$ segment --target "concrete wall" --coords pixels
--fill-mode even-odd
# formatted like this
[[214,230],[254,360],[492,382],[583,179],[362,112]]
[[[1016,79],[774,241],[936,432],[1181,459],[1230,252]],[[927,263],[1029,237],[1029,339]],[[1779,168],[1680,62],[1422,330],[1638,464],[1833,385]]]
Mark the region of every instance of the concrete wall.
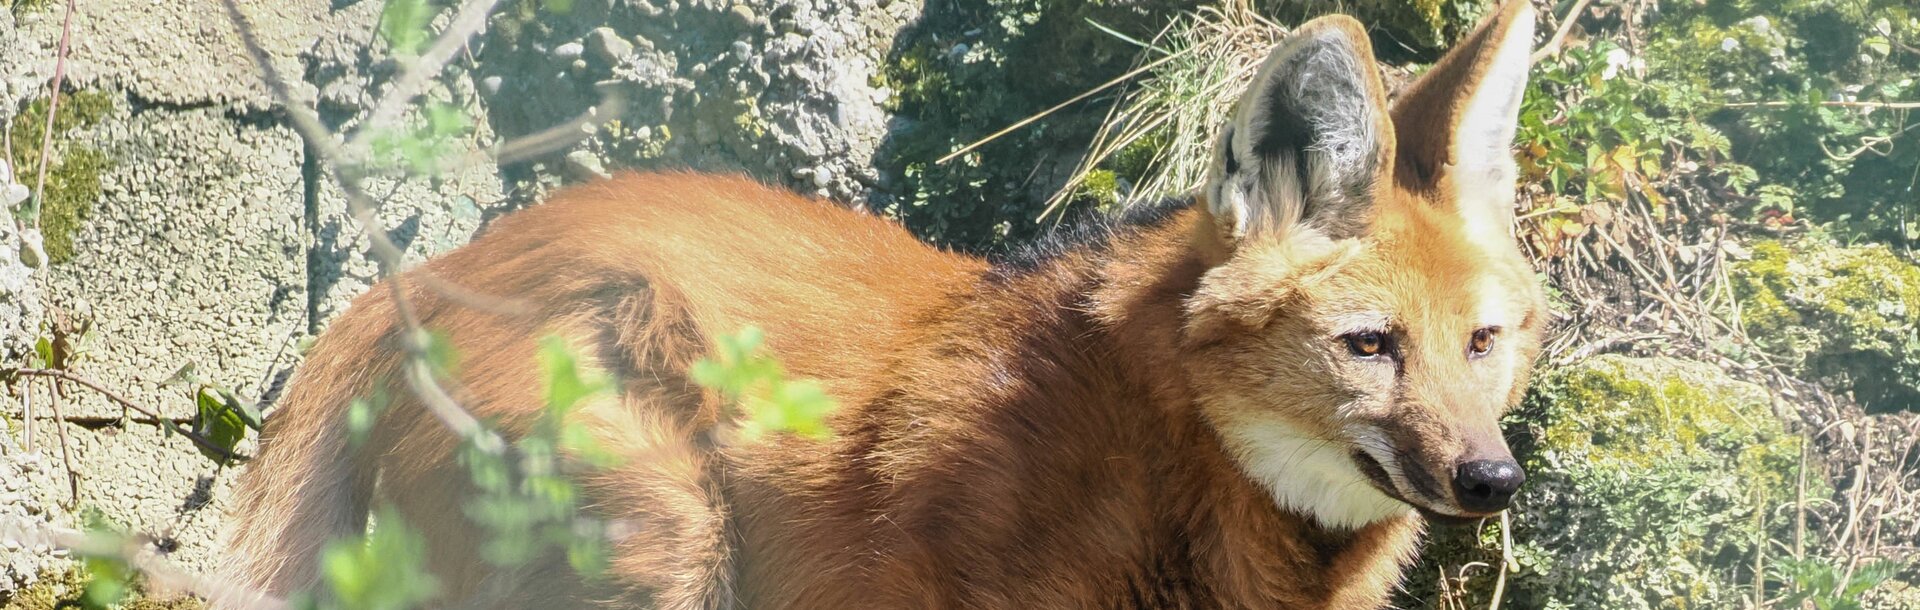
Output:
[[[305,160],[303,147],[271,100],[219,3],[92,0],[80,4],[67,63],[67,90],[100,95],[112,103],[99,122],[57,135],[56,151],[88,146],[108,159],[89,216],[73,234],[72,259],[32,266],[21,261],[22,243],[45,237],[0,224],[0,357],[17,366],[50,319],[92,325],[88,352],[71,369],[184,425],[194,414],[188,388],[162,384],[184,365],[248,397],[273,398],[272,387],[299,363],[297,345],[333,316],[377,274],[335,188]],[[871,157],[887,130],[886,93],[868,86],[894,33],[920,10],[916,4],[875,2],[611,3],[580,0],[570,15],[541,15],[531,28],[496,20],[472,54],[448,70],[429,97],[467,109],[479,119],[471,149],[560,122],[595,102],[594,81],[609,83],[630,100],[619,133],[605,133],[537,163],[501,169],[487,163],[459,168],[437,180],[378,184],[383,218],[416,261],[465,243],[488,218],[534,202],[547,188],[610,168],[677,166],[742,171],[809,192],[861,200],[872,183]],[[34,383],[33,419],[23,422],[22,382],[0,395],[8,432],[0,437],[0,520],[71,524],[83,506],[159,538],[174,560],[192,570],[211,566],[235,469],[218,467],[184,440],[88,391],[71,387],[61,402],[65,421],[53,418],[45,380]],[[275,63],[332,124],[352,125],[390,69],[372,36],[381,1],[259,0],[243,3]],[[10,120],[44,92],[54,68],[64,3],[0,12],[0,123]],[[0,543],[0,599],[57,561],[49,551]],[[73,498],[60,440],[63,431],[79,486]],[[15,177],[31,186],[31,167]]]

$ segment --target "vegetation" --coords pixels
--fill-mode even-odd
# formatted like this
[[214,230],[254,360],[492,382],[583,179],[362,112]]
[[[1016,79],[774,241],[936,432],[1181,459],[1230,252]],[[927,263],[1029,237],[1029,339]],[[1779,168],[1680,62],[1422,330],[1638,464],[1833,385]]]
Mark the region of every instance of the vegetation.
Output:
[[[1545,373],[1513,419],[1515,451],[1529,473],[1527,489],[1512,512],[1511,548],[1515,569],[1508,575],[1507,600],[1515,608],[1738,607],[1754,591],[1754,559],[1791,535],[1791,521],[1772,511],[1795,498],[1800,440],[1774,412],[1769,394],[1759,386],[1732,380],[1713,366],[1663,358],[1632,358],[1607,355]],[[1501,532],[1440,531],[1411,584],[1414,598],[1487,606],[1493,567],[1502,564]],[[1808,495],[1822,497],[1827,490],[1813,488]],[[1817,473],[1809,479],[1817,486],[1825,478]],[[1437,571],[1446,575],[1444,582],[1431,579]]]
[[[1543,270],[1561,317],[1536,385],[1507,428],[1531,479],[1508,521],[1477,530],[1441,530],[1409,580],[1402,607],[1513,608],[1896,608],[1920,598],[1910,550],[1920,487],[1907,430],[1920,407],[1920,220],[1914,209],[1920,138],[1910,112],[1920,108],[1920,11],[1905,0],[1714,0],[1638,3],[1558,2],[1541,35],[1572,19],[1571,34],[1543,50],[1523,105],[1516,149],[1524,175],[1516,228]],[[1212,135],[1253,67],[1289,27],[1333,4],[1228,2],[1191,9],[1173,2],[963,0],[932,4],[924,21],[902,36],[874,83],[891,91],[890,109],[906,121],[883,152],[889,213],[929,240],[966,250],[994,250],[1035,238],[1067,210],[1109,210],[1187,191],[1201,180]],[[611,383],[555,338],[541,347],[548,413],[531,435],[504,446],[484,428],[466,433],[463,460],[481,494],[471,516],[488,527],[487,560],[511,567],[542,551],[566,553],[578,571],[594,573],[606,552],[568,474],[614,464],[566,416]],[[63,98],[53,151],[41,151],[46,101],[33,103],[10,126],[16,179],[28,184],[43,155],[51,161],[39,219],[53,261],[70,260],[112,159],[69,138],[113,109],[107,95],[81,91]],[[737,406],[746,440],[778,433],[820,439],[832,400],[758,351],[764,338],[749,328],[719,341],[693,377]],[[409,608],[436,600],[417,539],[397,515],[383,512],[368,535],[329,547],[322,589],[298,600],[303,607]],[[1376,42],[1393,75],[1415,74],[1487,7],[1479,0],[1360,1],[1338,7],[1379,26]],[[388,175],[432,177],[473,124],[463,112],[430,105],[368,139],[372,166]],[[257,410],[225,389],[184,376],[200,408],[191,430],[209,458],[223,461],[259,421]],[[15,598],[8,609],[108,603],[127,592],[127,566],[104,554],[86,565]],[[388,0],[379,33],[402,56],[423,49],[441,3]],[[732,128],[723,138],[760,138],[759,107],[722,93],[700,108],[703,123]],[[661,158],[676,134],[665,126],[610,124],[608,144],[637,159]],[[501,28],[540,28],[540,4],[510,2]],[[346,424],[363,436],[388,397],[362,396]],[[435,339],[419,355],[444,379],[458,363]]]
[[1920,267],[1882,243],[1847,247],[1808,238],[1789,244],[1769,240],[1754,244],[1752,258],[1735,267],[1734,285],[1741,298],[1740,320],[1762,350],[1787,362],[1805,378],[1822,382],[1835,390],[1848,393],[1871,411],[1911,410],[1920,404],[1920,340],[1916,340],[1915,329],[1920,327]]
[[101,194],[100,175],[111,167],[111,159],[102,151],[67,138],[69,133],[95,125],[113,108],[113,101],[105,92],[79,91],[63,95],[52,128],[56,147],[51,153],[41,150],[41,143],[45,140],[48,99],[35,100],[20,114],[12,118],[8,136],[13,152],[11,162],[17,181],[35,187],[43,156],[47,161],[46,183],[37,207],[32,204],[22,206],[15,212],[28,222],[38,222],[44,236],[44,246],[49,258],[56,263],[71,261],[76,254],[74,236],[85,224]]

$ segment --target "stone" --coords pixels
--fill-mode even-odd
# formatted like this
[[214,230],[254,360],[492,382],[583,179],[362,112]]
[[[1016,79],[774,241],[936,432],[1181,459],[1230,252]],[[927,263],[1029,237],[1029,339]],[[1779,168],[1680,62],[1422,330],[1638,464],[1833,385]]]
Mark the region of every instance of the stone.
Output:
[[751,28],[755,26],[758,18],[754,10],[746,4],[740,3],[732,6],[729,10],[729,14],[738,25],[744,28]]
[[1843,246],[1812,236],[1792,242],[1762,242],[1752,245],[1748,259],[1734,265],[1731,279],[1742,309],[1740,318],[1748,335],[1764,350],[1796,365],[1802,377],[1820,382],[1832,390],[1849,394],[1870,412],[1920,411],[1920,342],[1914,338],[1913,329],[1920,326],[1920,264],[1884,245]]
[[584,180],[599,178],[607,178],[611,175],[606,171],[600,159],[590,151],[584,150],[577,150],[566,154],[565,159],[565,169],[577,179]]
[[626,41],[615,29],[608,27],[602,27],[592,30],[586,37],[586,51],[595,59],[606,65],[617,65],[632,53],[634,48],[633,43]]

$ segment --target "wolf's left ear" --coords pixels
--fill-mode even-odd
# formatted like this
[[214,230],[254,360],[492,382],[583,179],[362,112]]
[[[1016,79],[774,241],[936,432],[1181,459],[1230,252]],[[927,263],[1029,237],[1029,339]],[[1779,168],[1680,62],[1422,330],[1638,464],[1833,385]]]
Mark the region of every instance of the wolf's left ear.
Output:
[[1412,191],[1433,193],[1435,200],[1456,202],[1469,225],[1505,236],[1511,219],[1517,172],[1511,149],[1531,61],[1535,16],[1530,0],[1509,0],[1410,86],[1393,104],[1392,117],[1399,145],[1395,168],[1395,182]]
[[1369,42],[1360,24],[1348,16],[1327,16],[1303,24],[1271,52],[1218,138],[1204,191],[1217,236],[1229,251],[1247,238],[1282,238],[1300,227],[1311,227],[1332,238],[1355,235],[1373,201],[1375,184],[1384,180],[1394,143],[1383,90]]

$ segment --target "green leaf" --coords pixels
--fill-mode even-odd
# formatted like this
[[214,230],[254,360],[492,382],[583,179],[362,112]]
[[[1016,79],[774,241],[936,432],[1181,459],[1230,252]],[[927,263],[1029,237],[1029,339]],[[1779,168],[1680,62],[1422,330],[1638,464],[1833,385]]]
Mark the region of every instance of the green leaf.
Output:
[[383,507],[378,513],[368,534],[362,538],[335,541],[327,545],[321,556],[322,578],[330,594],[323,596],[333,607],[372,610],[403,610],[417,607],[437,595],[437,581],[425,568],[426,555],[424,539],[406,526],[396,511]]
[[355,447],[364,444],[377,424],[380,416],[385,410],[389,403],[383,392],[376,391],[373,396],[365,398],[356,398],[349,404],[346,415],[349,445]]
[[388,0],[383,8],[378,27],[379,34],[387,40],[395,53],[402,55],[417,55],[424,47],[429,38],[428,27],[434,15],[434,10],[427,0]]
[[[198,434],[230,453],[244,436],[247,428],[246,422],[234,404],[225,399],[214,388],[204,387],[196,394],[197,412],[191,427]],[[205,456],[222,465],[228,465],[230,458],[209,448],[196,445],[197,449]]]
[[697,384],[715,391],[739,408],[738,412],[744,416],[741,425],[742,434],[750,441],[775,433],[791,433],[810,439],[820,440],[832,436],[825,419],[837,406],[818,383],[810,380],[789,380],[777,359],[759,353],[765,334],[756,327],[746,327],[734,335],[717,337],[714,353],[694,364],[689,374]]
[[126,562],[117,558],[101,556],[89,556],[84,559],[83,568],[88,576],[81,602],[84,607],[92,609],[105,609],[116,606],[125,598],[131,587],[132,569]]
[[34,347],[34,353],[30,360],[31,366],[35,368],[48,368],[54,362],[52,340],[50,336],[41,336],[36,341]]
[[543,372],[546,387],[545,400],[551,414],[564,416],[579,402],[593,396],[610,392],[612,384],[605,374],[598,371],[583,368],[578,357],[561,337],[551,335],[541,339],[536,357]]

